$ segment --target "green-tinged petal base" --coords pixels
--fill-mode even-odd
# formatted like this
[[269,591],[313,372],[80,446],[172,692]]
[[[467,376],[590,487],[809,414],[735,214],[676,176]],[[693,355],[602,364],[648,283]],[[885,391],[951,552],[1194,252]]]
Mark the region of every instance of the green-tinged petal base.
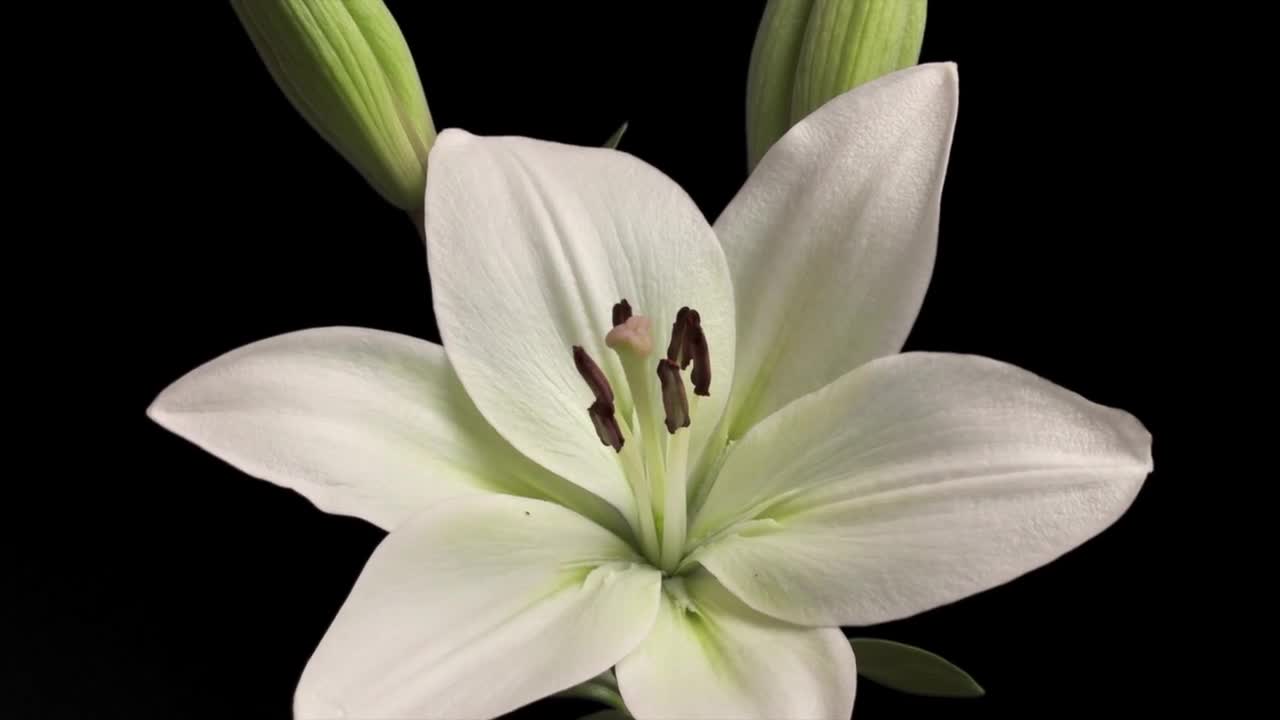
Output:
[[297,691],[295,707],[297,718],[491,718],[588,680],[612,666],[647,636],[659,605],[660,577],[615,536],[559,505],[523,498],[491,494],[444,503],[396,528],[378,548],[306,668]]
[[728,720],[732,719],[847,720],[852,710],[856,683],[855,657],[844,635],[836,628],[805,628],[780,621],[751,610],[704,571],[665,581],[662,606],[652,632],[638,648],[619,663],[617,670],[619,685],[628,708],[639,720]]

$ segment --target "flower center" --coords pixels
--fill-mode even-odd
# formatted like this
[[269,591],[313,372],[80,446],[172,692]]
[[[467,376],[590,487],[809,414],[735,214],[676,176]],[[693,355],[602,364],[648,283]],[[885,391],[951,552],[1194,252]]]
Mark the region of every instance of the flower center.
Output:
[[[640,545],[640,552],[665,573],[671,574],[679,566],[686,538],[689,435],[699,396],[708,396],[711,379],[709,349],[698,311],[685,307],[680,309],[674,321],[666,356],[653,360],[652,320],[634,313],[625,298],[613,307],[613,326],[604,341],[619,357],[633,404],[632,413],[619,412],[608,377],[580,345],[572,347],[575,366],[595,398],[588,412],[601,444],[614,448],[636,499],[636,517],[629,519]],[[693,389],[692,398],[686,392],[684,373],[687,369]]]

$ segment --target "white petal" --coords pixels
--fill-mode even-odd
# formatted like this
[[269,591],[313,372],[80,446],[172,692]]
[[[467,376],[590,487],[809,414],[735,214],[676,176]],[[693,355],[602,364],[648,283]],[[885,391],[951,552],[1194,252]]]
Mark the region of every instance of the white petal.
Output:
[[724,405],[732,375],[733,337],[732,290],[724,257],[709,225],[685,193],[656,169],[624,153],[517,138],[479,138],[455,129],[442,132],[431,153],[426,204],[427,235],[436,314],[450,360],[482,414],[517,448],[540,463],[622,507],[631,499],[614,453],[599,442],[587,412],[592,396],[573,365],[571,346],[582,345],[610,377],[624,423],[631,402],[616,355],[604,346],[613,304],[626,297],[636,313],[653,318],[655,357],[664,352],[677,310],[685,304],[700,311],[713,359],[711,398],[701,403],[693,425],[695,450],[709,434]]
[[740,718],[803,720],[833,719],[848,720],[855,697],[856,671],[854,655],[846,637],[836,628],[808,628],[789,624],[751,610],[706,572],[699,572],[666,584],[682,583],[687,594],[666,592],[653,630],[638,648],[619,663],[617,670],[620,689],[629,710],[640,720],[728,720]]
[[863,362],[900,350],[914,322],[930,279],[935,253],[940,200],[957,108],[957,74],[951,64],[932,64],[895,72],[837,97],[797,124],[772,148],[716,222],[714,228],[727,254],[737,299],[738,355],[728,434],[734,440],[760,420],[792,400],[829,383]]
[[411,519],[391,533],[376,550],[303,673],[294,701],[298,718],[491,718],[589,679],[611,666],[640,642],[654,623],[660,591],[660,573],[645,565],[613,535],[559,505],[511,496],[488,495],[447,502]]
[[1126,511],[1152,468],[1150,435],[1133,416],[1098,404],[1008,364],[972,356],[912,353],[876,360],[852,372],[829,387],[797,401],[759,424],[734,448],[692,529],[694,539],[730,528],[698,553],[700,561],[735,593],[758,610],[805,625],[866,625],[905,617],[999,585],[1051,561],[1101,532]]
[[518,454],[483,420],[456,379],[440,346],[407,336],[367,329],[334,327],[299,331],[256,342],[210,361],[170,385],[151,405],[147,414],[158,423],[250,475],[293,489],[327,512],[361,517],[388,530],[430,503],[473,493],[504,492],[579,500],[587,513],[591,498]]

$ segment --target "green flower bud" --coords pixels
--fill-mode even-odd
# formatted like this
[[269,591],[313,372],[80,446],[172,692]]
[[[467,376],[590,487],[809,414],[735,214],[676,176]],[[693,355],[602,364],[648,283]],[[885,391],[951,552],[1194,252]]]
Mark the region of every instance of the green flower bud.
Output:
[[392,15],[380,0],[232,0],[231,4],[276,83],[309,124],[354,167],[389,202],[411,212],[421,207],[424,197],[427,156],[436,134],[411,53]]
[[883,75],[916,64],[922,46],[928,0],[769,0],[756,36],[749,68],[747,122],[749,164],[754,167],[772,144],[794,124],[837,95]]

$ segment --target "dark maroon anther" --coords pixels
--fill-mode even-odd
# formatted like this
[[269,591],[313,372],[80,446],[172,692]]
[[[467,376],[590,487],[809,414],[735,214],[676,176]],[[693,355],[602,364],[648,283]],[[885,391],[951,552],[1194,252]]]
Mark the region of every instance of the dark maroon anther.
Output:
[[[685,339],[682,355],[681,369],[687,369],[690,363],[694,359],[696,352],[695,346],[697,336],[702,336],[702,330],[700,320],[700,315],[697,310],[690,309],[687,322],[688,330],[685,335]],[[705,343],[705,336],[702,341]]]
[[612,307],[612,319],[614,328],[621,325],[632,316],[632,309],[627,299],[623,299]]
[[617,452],[621,452],[625,442],[615,417],[614,407],[608,403],[597,401],[588,410],[596,432],[603,445],[610,446]]
[[669,359],[663,359],[658,361],[657,372],[660,381],[662,400],[665,413],[665,423],[669,433],[674,434],[680,427],[688,427],[691,421],[686,394],[678,365]]
[[688,357],[685,353],[687,333],[689,325],[690,308],[682,307],[678,312],[672,327],[671,337],[667,351],[667,359],[683,368],[688,365]]
[[694,393],[704,397],[709,396],[709,389],[711,382],[711,374],[708,344],[704,333],[700,325],[694,325],[691,330],[689,343],[693,362],[693,369],[690,377],[694,387]]
[[573,346],[573,356],[575,365],[579,373],[587,384],[597,401],[613,407],[614,396],[607,378],[599,367],[590,357],[581,346]]

